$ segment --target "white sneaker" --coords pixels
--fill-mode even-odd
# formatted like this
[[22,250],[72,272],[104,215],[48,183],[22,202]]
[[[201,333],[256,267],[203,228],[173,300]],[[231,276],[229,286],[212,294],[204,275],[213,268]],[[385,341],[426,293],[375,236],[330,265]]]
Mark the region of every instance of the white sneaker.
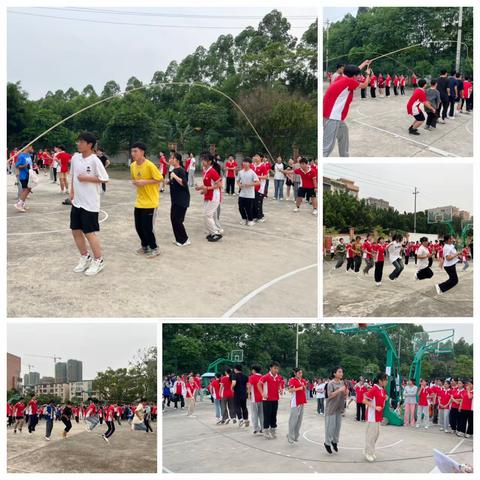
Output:
[[92,257],[88,254],[85,256],[81,256],[80,260],[78,264],[73,270],[76,273],[82,273],[87,270],[90,266],[92,259]]
[[15,205],[15,208],[21,212],[23,213],[27,211],[26,210],[23,205],[17,202]]
[[376,285],[378,287],[380,287],[382,284],[382,282],[377,282]]
[[374,457],[370,455],[365,455],[366,460],[369,462],[374,462]]
[[247,225],[249,223],[246,221],[242,220],[239,224],[243,226]]
[[51,440],[50,437],[45,436],[45,440],[50,441]]
[[317,216],[317,211],[315,208],[312,212],[312,215]]
[[183,247],[191,245],[191,243],[189,239],[186,239],[188,240],[184,243],[183,244],[178,242],[175,242],[176,245],[180,247]]
[[255,222],[254,221],[250,221],[245,225],[250,226],[254,226],[255,224]]
[[435,284],[435,287],[437,295],[441,295],[443,293],[440,289],[438,284]]
[[218,231],[219,234],[223,234],[224,233],[224,229],[222,228],[221,227]]
[[297,207],[295,207],[293,211],[294,212],[299,212],[299,208]]
[[85,272],[85,275],[89,276],[93,276],[99,273],[104,267],[104,262],[103,258],[99,258],[101,259],[94,259],[91,263],[89,267]]

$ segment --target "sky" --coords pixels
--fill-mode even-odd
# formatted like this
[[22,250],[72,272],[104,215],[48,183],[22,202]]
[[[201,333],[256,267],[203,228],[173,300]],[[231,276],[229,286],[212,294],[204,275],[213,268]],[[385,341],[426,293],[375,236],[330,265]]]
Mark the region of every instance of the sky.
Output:
[[473,324],[453,324],[449,323],[433,324],[422,324],[425,331],[431,331],[447,329],[455,329],[454,337],[455,343],[463,337],[467,343],[473,343]]
[[323,18],[324,24],[328,20],[331,22],[335,22],[340,20],[348,13],[353,14],[351,15],[356,16],[356,14],[358,7],[341,7],[337,8],[323,8]]
[[[256,27],[261,20],[273,7],[251,8],[132,8],[104,8],[118,13],[104,13],[80,11],[76,8],[50,8],[9,8],[7,18],[7,81],[12,82],[20,81],[32,100],[40,98],[48,91],[67,90],[70,86],[80,91],[90,83],[99,94],[108,80],[115,80],[124,88],[129,77],[134,76],[148,84],[157,70],[165,70],[172,59],[179,62],[202,44],[207,49],[222,33],[236,35],[249,25]],[[299,39],[316,17],[316,10],[311,8],[292,7],[279,9],[292,25],[291,34]],[[108,24],[104,22],[152,24],[156,27]],[[45,17],[72,17],[75,21]],[[89,23],[78,20],[84,19],[101,23]]]
[[402,164],[383,164],[379,163],[367,164],[336,164],[326,163],[324,167],[324,175],[331,178],[346,178],[354,181],[359,188],[359,198],[371,197],[385,199],[395,208],[401,212],[414,212],[414,186],[420,192],[417,196],[417,210],[422,211],[431,208],[451,205],[463,210],[473,213],[473,167],[468,164],[419,164],[408,163]]
[[156,324],[128,323],[48,323],[39,322],[30,324],[9,324],[7,328],[7,351],[22,358],[22,376],[28,372],[28,364],[33,365],[31,371],[39,372],[41,376],[54,376],[54,363],[53,359],[37,357],[33,355],[48,356],[57,356],[62,358],[62,362],[72,359],[81,360],[83,364],[83,376],[85,380],[94,379],[97,371],[103,371],[109,368],[115,369],[128,367],[128,362],[134,359],[138,349],[148,348],[157,345]]

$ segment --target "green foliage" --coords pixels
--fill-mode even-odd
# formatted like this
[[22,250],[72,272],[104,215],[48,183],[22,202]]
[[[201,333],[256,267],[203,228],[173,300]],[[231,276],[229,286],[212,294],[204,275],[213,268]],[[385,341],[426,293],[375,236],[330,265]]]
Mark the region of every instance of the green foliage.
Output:
[[[174,59],[164,71],[155,71],[152,80],[158,86],[121,95],[121,86],[114,80],[107,81],[99,96],[91,85],[87,85],[80,93],[72,88],[47,93],[45,97],[31,102],[19,84],[8,84],[7,93],[8,115],[8,147],[20,146],[33,138],[58,121],[102,98],[118,96],[75,117],[50,133],[36,144],[35,148],[53,147],[53,143],[64,143],[71,151],[76,135],[84,129],[96,133],[104,149],[110,154],[123,150],[136,140],[144,141],[152,154],[166,149],[168,143],[176,143],[180,151],[202,151],[214,143],[222,156],[238,152],[249,154],[265,149],[244,118],[225,97],[215,91],[200,87],[172,85],[163,85],[164,82],[198,82],[215,87],[245,106],[252,121],[273,155],[292,156],[292,145],[299,144],[302,155],[317,156],[317,22],[313,23],[300,40],[292,36],[290,23],[279,11],[274,10],[263,18],[257,28],[249,26],[236,36],[222,34],[208,49],[200,46],[178,64]],[[142,87],[142,82],[133,75],[127,82],[126,91]]]
[[[359,8],[356,16],[348,15],[340,21],[332,23],[328,32],[328,55],[331,60],[327,69],[332,71],[337,63],[349,63],[360,64],[363,60],[413,45],[422,43],[422,46],[406,50],[378,60],[372,66],[375,72],[393,73],[409,75],[414,71],[419,76],[438,76],[440,69],[445,68],[449,71],[455,68],[455,63],[458,17],[459,9],[454,7],[381,7],[367,8]],[[468,57],[466,47],[462,46],[462,71],[466,74],[473,74],[473,7],[463,7],[463,40],[468,48]],[[324,49],[327,48],[327,32],[324,28]]]
[[50,395],[42,394],[36,396],[37,403],[40,405],[48,404],[51,400],[56,405],[62,404],[64,403],[62,398],[58,396],[54,395]]

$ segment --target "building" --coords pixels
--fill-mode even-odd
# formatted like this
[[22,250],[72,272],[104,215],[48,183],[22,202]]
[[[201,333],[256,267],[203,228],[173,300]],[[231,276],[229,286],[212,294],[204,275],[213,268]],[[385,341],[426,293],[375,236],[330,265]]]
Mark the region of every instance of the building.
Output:
[[46,384],[39,384],[34,386],[34,392],[36,395],[40,395],[60,397],[63,403],[69,400],[70,393],[69,388],[69,383],[48,383]]
[[69,383],[69,387],[70,395],[69,400],[74,401],[80,399],[85,402],[89,397],[95,397],[99,396],[93,391],[93,380],[82,380],[84,381],[73,382]]
[[468,221],[472,219],[470,212],[464,210],[460,210],[459,213],[459,217],[460,217],[462,221]]
[[13,389],[17,390],[17,391],[21,390],[22,385],[21,372],[21,358],[13,354],[7,353],[7,376],[6,381],[7,391]]
[[334,179],[323,176],[323,191],[336,192],[345,192],[353,196],[358,200],[359,192],[359,187],[355,185],[354,181],[344,178]]
[[24,387],[27,387],[36,385],[40,383],[40,373],[38,372],[30,372],[24,375]]
[[379,209],[384,209],[386,210],[390,208],[389,202],[385,200],[381,199],[377,199],[372,197],[369,197],[365,199],[367,205],[372,206]]
[[42,384],[55,383],[55,378],[53,377],[45,376],[40,378],[39,384]]
[[69,359],[67,362],[66,373],[67,379],[67,383],[77,382],[81,382],[83,379],[83,366],[82,362],[74,359]]
[[57,362],[55,365],[55,382],[58,383],[62,384],[67,383],[67,363],[65,362]]

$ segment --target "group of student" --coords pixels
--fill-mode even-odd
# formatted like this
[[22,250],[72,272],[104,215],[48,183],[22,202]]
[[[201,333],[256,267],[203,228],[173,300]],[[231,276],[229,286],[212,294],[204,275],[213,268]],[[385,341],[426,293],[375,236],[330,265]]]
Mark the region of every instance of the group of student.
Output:
[[[360,88],[362,98],[366,98],[366,88],[370,88],[372,98],[376,98],[376,91],[378,80],[370,67],[371,61],[367,59],[359,65],[338,65],[338,69],[330,78],[331,82],[325,92],[323,100],[323,157],[329,157],[337,143],[340,157],[349,157],[349,135],[346,120],[355,89]],[[428,131],[436,128],[437,121],[444,124],[446,119],[453,119],[463,112],[464,105],[468,114],[473,110],[473,78],[454,71],[449,77],[446,70],[441,70],[439,78],[430,80],[430,87],[426,90],[427,81],[412,75],[412,82],[413,92],[406,105],[407,114],[413,117],[413,121],[409,128],[409,133],[413,135],[419,135],[418,129],[425,120],[425,116],[420,107],[422,103],[426,111],[430,113],[426,126]],[[386,91],[385,96],[390,97],[390,86],[392,83],[396,95],[400,86],[400,94],[404,94],[405,77],[392,78],[388,75],[382,81]],[[387,78],[389,85],[387,94]]]
[[342,236],[335,247],[331,251],[332,261],[336,256],[336,263],[332,270],[339,270],[346,261],[346,270],[358,274],[364,261],[363,275],[368,275],[370,270],[374,268],[374,279],[377,286],[381,287],[385,260],[387,256],[394,269],[388,276],[391,281],[398,279],[404,269],[404,264],[408,264],[410,257],[414,256],[417,269],[414,280],[423,280],[432,278],[434,274],[432,267],[434,258],[438,259],[439,268],[447,273],[449,279],[435,285],[436,293],[440,295],[455,287],[458,283],[458,277],[456,269],[456,265],[459,261],[463,261],[463,272],[469,267],[468,261],[471,255],[470,249],[466,246],[461,250],[457,252],[455,236],[449,235],[444,235],[443,240],[432,242],[425,236],[415,243],[404,241],[402,234],[394,234],[391,239],[380,236],[374,240],[373,234],[368,233],[363,240],[361,236],[357,235],[347,244]]
[[73,425],[73,420],[78,424],[82,419],[86,430],[90,432],[98,425],[106,424],[107,430],[101,437],[109,444],[109,438],[115,433],[115,422],[121,427],[121,420],[127,421],[133,430],[140,430],[148,433],[153,431],[150,422],[157,419],[157,408],[155,404],[150,405],[146,398],[142,398],[137,406],[133,405],[114,403],[103,404],[96,399],[89,398],[85,404],[75,405],[70,401],[57,406],[53,400],[43,405],[38,404],[36,395],[32,394],[28,400],[22,397],[15,402],[7,402],[7,427],[13,428],[13,434],[22,433],[22,429],[26,424],[29,435],[33,434],[39,421],[45,419],[45,440],[50,441],[55,422],[60,421],[65,425],[61,436],[66,439]]
[[[189,246],[191,242],[184,226],[185,217],[190,204],[190,187],[203,196],[203,213],[208,242],[216,242],[221,239],[224,232],[220,222],[220,215],[223,192],[222,168],[218,157],[206,152],[200,155],[202,170],[202,183],[194,184],[195,158],[191,152],[184,165],[181,153],[172,151],[167,161],[162,151],[159,159],[160,169],[146,157],[147,146],[141,142],[135,142],[130,149],[131,160],[130,167],[131,182],[136,189],[134,216],[135,229],[141,243],[135,253],[150,259],[160,256],[160,252],[154,230],[155,217],[159,204],[160,194],[167,180],[170,187],[171,206],[170,218],[175,239],[173,243],[180,247]],[[96,136],[89,132],[82,132],[77,139],[77,153],[64,161],[70,172],[70,184],[64,176],[65,188],[71,205],[70,222],[73,238],[81,258],[73,271],[90,276],[98,274],[104,267],[101,244],[96,234],[99,230],[100,190],[110,180],[106,170],[108,160],[102,151],[98,150]],[[227,195],[235,195],[235,180],[238,187],[238,206],[243,225],[251,226],[265,222],[263,204],[268,192],[269,175],[274,174],[275,198],[283,199],[283,182],[277,176],[287,179],[287,196],[292,188],[296,204],[294,211],[298,212],[304,199],[313,206],[312,214],[317,215],[317,190],[318,172],[316,161],[300,157],[285,166],[280,156],[273,165],[263,154],[258,154],[244,158],[240,170],[234,157],[230,155],[224,166],[227,181],[226,190]],[[32,149],[31,145],[19,153],[13,154],[21,190],[16,208],[24,214],[27,210],[26,200],[34,187],[32,180],[38,175],[33,171]],[[69,155],[62,149],[59,154]]]

